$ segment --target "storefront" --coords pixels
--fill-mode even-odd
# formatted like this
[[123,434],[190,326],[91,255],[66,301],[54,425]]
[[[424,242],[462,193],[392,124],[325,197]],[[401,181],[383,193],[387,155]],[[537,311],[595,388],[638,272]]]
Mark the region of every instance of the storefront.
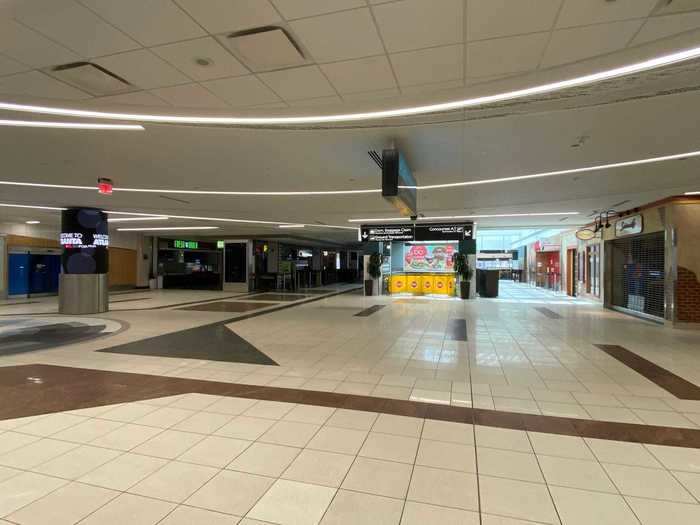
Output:
[[561,239],[558,237],[550,239],[544,240],[539,240],[532,244],[527,251],[530,259],[528,266],[529,270],[529,281],[539,287],[545,288],[554,291],[560,291],[562,283],[561,274]]
[[220,249],[216,241],[204,241],[189,239],[168,239],[160,238],[158,242],[158,275],[162,276],[163,288],[168,289],[195,289],[218,290],[222,289],[222,281],[223,245]]
[[363,241],[378,243],[380,251],[384,256],[382,268],[383,293],[421,295],[444,297],[455,295],[456,285],[453,262],[453,255],[459,252],[468,254],[469,263],[474,269],[476,261],[473,226],[470,222],[461,224],[389,225],[363,226],[361,229]]
[[665,317],[665,235],[663,224],[653,216],[659,214],[657,209],[654,213],[628,215],[617,220],[604,232],[606,265],[606,306],[618,310],[654,320],[663,321]]

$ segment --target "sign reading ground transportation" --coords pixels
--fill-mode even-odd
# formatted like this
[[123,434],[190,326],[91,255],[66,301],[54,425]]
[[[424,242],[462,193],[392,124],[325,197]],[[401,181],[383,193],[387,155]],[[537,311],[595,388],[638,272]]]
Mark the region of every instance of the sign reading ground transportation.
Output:
[[362,225],[360,236],[362,242],[419,241],[455,241],[473,239],[473,223],[454,223],[452,224],[420,224],[416,225],[410,224],[401,225],[397,224],[379,225]]
[[414,240],[414,229],[413,225],[379,225],[375,226],[361,226],[361,238],[363,242],[376,242],[399,241],[410,241]]
[[615,236],[620,237],[639,234],[643,232],[643,216],[638,214],[622,218],[615,223]]

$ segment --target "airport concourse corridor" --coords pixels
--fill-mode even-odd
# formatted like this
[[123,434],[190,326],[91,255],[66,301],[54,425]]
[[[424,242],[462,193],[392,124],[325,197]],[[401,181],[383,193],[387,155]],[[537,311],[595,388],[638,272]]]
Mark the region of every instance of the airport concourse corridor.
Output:
[[[363,297],[356,286],[340,286],[286,295],[284,302],[272,302],[266,292],[222,299],[215,293],[197,303],[152,309],[135,306],[69,322],[102,326],[96,337],[33,349],[3,345],[0,374],[4,392],[0,420],[0,512],[9,523],[82,523],[117,524],[126,514],[148,523],[357,523],[358,516],[372,523],[556,524],[561,523],[663,523],[671,516],[679,523],[695,523],[700,515],[700,368],[696,356],[700,334],[673,329],[605,310],[592,301],[568,298],[519,283],[502,282],[502,298],[469,300],[410,297]],[[3,313],[3,333],[57,319]],[[24,314],[47,308],[41,301],[25,307]],[[239,307],[256,303],[265,307],[250,312]]]
[[0,0],[0,525],[700,525],[700,0]]

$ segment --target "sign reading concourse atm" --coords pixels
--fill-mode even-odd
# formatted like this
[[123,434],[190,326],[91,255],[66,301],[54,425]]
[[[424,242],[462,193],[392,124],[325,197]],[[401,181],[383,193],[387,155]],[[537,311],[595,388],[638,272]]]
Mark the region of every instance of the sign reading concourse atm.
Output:
[[366,242],[416,241],[455,241],[473,239],[473,223],[450,224],[424,224],[412,225],[414,224],[402,225],[393,224],[387,225],[361,225],[361,241]]

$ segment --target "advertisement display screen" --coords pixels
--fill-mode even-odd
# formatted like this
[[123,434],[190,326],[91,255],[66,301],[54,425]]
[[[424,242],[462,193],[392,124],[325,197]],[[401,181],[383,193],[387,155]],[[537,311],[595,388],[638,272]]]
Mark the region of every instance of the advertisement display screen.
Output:
[[63,249],[62,258],[62,266],[65,274],[103,274],[108,272],[108,250],[109,242],[107,214],[101,210],[89,208],[70,208],[62,211],[61,228],[59,240]]
[[438,272],[451,273],[454,271],[452,257],[458,250],[458,243],[424,244],[410,244],[406,243],[404,247],[403,268],[405,272]]

